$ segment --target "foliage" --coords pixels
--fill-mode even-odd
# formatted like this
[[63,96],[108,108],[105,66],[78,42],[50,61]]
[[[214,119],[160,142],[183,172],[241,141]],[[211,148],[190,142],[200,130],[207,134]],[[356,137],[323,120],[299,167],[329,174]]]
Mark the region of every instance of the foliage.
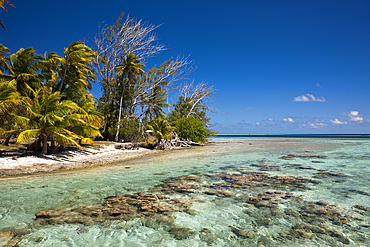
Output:
[[61,63],[62,63],[58,72],[62,75],[59,85],[58,91],[62,91],[65,82],[72,84],[78,83],[91,90],[91,82],[95,80],[96,75],[93,73],[93,69],[90,65],[94,63],[95,59],[94,58],[95,54],[90,48],[79,41],[76,42],[72,42],[68,47],[69,48],[64,48],[64,59],[60,59]]
[[[13,7],[16,7],[9,2],[10,1],[4,0],[0,0],[0,7],[6,11],[7,11],[6,6],[6,4],[8,4]],[[0,24],[4,30],[6,30],[5,26],[1,19],[0,20]]]
[[193,104],[191,97],[184,98],[184,96],[180,96],[178,100],[174,105],[174,109],[168,114],[168,119],[170,123],[176,127],[178,136],[185,139],[189,139],[195,142],[199,141],[204,142],[210,137],[216,135],[217,133],[211,129],[209,124],[210,118],[206,116],[206,111],[209,110],[208,106],[204,103],[202,99]]
[[153,131],[153,134],[157,141],[159,142],[163,139],[167,140],[173,138],[173,133],[175,129],[176,128],[169,125],[167,120],[165,119],[160,119],[156,121],[154,121],[149,125],[147,125],[147,128]]
[[210,136],[209,130],[207,128],[204,122],[197,118],[193,116],[189,116],[191,117],[182,118],[175,122],[176,130],[177,133],[179,137],[184,139],[188,139],[195,142],[206,142],[208,137]]
[[33,98],[35,94],[35,89],[36,89],[42,86],[43,81],[45,74],[41,73],[41,69],[43,65],[42,56],[40,55],[36,55],[36,51],[30,47],[25,49],[22,48],[14,54],[11,54],[7,60],[9,61],[6,72],[0,72],[0,77],[7,83],[12,87],[15,87],[19,94],[26,97]]
[[[157,39],[154,30],[158,27],[148,23],[144,23],[140,20],[136,20],[128,17],[123,21],[123,13],[118,19],[115,24],[107,27],[100,28],[97,36],[94,41],[97,57],[96,72],[99,76],[102,89],[102,95],[99,99],[98,106],[104,117],[103,130],[103,135],[113,140],[118,140],[122,138],[121,131],[121,127],[125,125],[122,121],[129,121],[133,119],[139,123],[138,130],[142,132],[144,126],[153,120],[165,117],[166,113],[164,109],[171,105],[168,103],[169,93],[176,88],[175,83],[183,79],[185,75],[189,72],[188,66],[190,62],[183,57],[171,58],[159,65],[145,71],[143,70],[145,62],[151,57],[157,54],[164,49],[163,45],[156,43]],[[110,132],[115,131],[115,136]]]
[[[158,27],[129,17],[123,21],[123,13],[113,25],[100,29],[94,41],[95,51],[79,41],[73,42],[66,47],[62,56],[53,52],[40,55],[31,47],[20,49],[11,55],[8,48],[0,44],[0,119],[0,137],[5,137],[4,145],[8,145],[11,138],[16,137],[19,142],[34,140],[30,147],[35,147],[45,153],[56,150],[57,146],[87,144],[93,141],[89,138],[103,137],[110,140],[140,141],[147,127],[152,130],[158,144],[167,144],[166,140],[173,138],[177,125],[180,137],[204,141],[212,134],[206,113],[209,109],[207,102],[214,90],[203,82],[196,85],[183,81],[192,70],[191,61],[182,56],[171,58],[144,71],[146,60],[164,50],[164,45],[156,43],[157,39],[154,30]],[[102,89],[102,94],[96,103],[90,92],[93,82],[98,78]],[[180,96],[169,115],[166,111],[171,105],[169,101],[175,95]],[[11,5],[8,1],[0,0],[0,7],[5,9],[5,4]]]
[[[168,119],[170,123],[176,122],[177,121],[188,116],[194,116],[194,117],[199,119],[205,123],[207,124],[208,123],[210,119],[206,115],[206,111],[209,108],[200,101],[194,108],[193,106],[190,102],[190,98],[185,98],[182,96],[180,96],[177,102],[173,105],[174,109],[168,114]],[[192,112],[190,115],[189,113],[192,108],[193,108]]]
[[140,130],[140,123],[138,122],[134,119],[130,119],[129,121],[125,121],[125,123],[121,126],[120,131],[120,135],[121,139],[119,140],[123,140],[122,139],[126,141],[135,142],[140,141],[142,138],[142,134]]
[[9,49],[0,44],[0,117],[5,120],[0,123],[1,129],[0,135],[6,136],[5,145],[7,145],[12,136],[16,136],[19,143],[32,139],[36,139],[35,143],[42,147],[42,153],[47,154],[50,141],[52,152],[56,149],[55,143],[61,146],[68,144],[78,145],[77,140],[83,143],[91,143],[90,137],[101,136],[99,129],[103,120],[102,115],[98,112],[92,96],[86,88],[91,88],[91,82],[96,77],[91,66],[94,60],[92,50],[80,42],[73,42],[65,51],[65,58],[61,57],[54,53],[50,53],[43,56],[37,55],[35,50],[30,47],[9,55]]
[[42,153],[47,154],[47,141],[49,137],[54,137],[57,142],[61,145],[69,144],[79,145],[74,141],[80,137],[68,129],[77,119],[72,114],[80,112],[79,108],[74,102],[65,100],[61,102],[60,101],[64,95],[59,92],[52,93],[50,89],[45,86],[37,91],[34,99],[27,102],[27,107],[30,115],[26,119],[28,128],[22,129],[17,139],[17,142],[22,142],[39,137],[43,144],[43,148]]
[[117,76],[119,79],[121,85],[121,91],[122,91],[120,99],[119,109],[119,113],[115,141],[118,141],[119,135],[119,131],[121,122],[122,114],[122,107],[124,95],[126,95],[126,102],[127,100],[129,105],[128,110],[128,114],[127,119],[129,120],[133,110],[131,106],[133,101],[132,97],[132,90],[134,90],[134,84],[137,80],[137,76],[142,74],[145,72],[140,68],[144,67],[136,56],[130,53],[129,53],[125,59],[122,59],[122,63],[114,68],[118,71]]

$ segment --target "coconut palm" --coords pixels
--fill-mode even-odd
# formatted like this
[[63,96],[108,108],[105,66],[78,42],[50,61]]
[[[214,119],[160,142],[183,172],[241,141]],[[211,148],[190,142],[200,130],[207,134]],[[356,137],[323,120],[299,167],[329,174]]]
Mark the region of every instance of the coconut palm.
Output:
[[5,71],[0,71],[0,77],[4,82],[14,86],[21,96],[25,96],[33,98],[36,90],[42,86],[45,75],[41,71],[44,61],[42,60],[42,56],[35,54],[35,50],[30,47],[25,49],[22,48],[14,54],[9,55],[9,65],[6,69],[8,73],[5,73]]
[[95,62],[94,58],[95,54],[90,48],[79,41],[73,42],[67,47],[69,48],[64,48],[64,58],[62,61],[62,65],[59,71],[61,81],[59,82],[58,91],[62,92],[66,85],[70,85],[80,83],[85,87],[91,89],[91,83],[96,77],[91,66],[90,65]]
[[150,122],[154,119],[164,118],[165,111],[161,108],[170,107],[171,105],[172,104],[167,103],[167,96],[163,89],[159,86],[155,86],[145,97],[145,100],[143,105],[147,108],[146,109],[143,113],[147,119],[148,118]]
[[19,129],[21,125],[25,123],[24,118],[18,113],[24,112],[24,106],[23,102],[24,98],[20,96],[16,89],[7,83],[2,82],[0,85],[0,119],[3,119],[0,122],[0,136],[6,136],[6,137],[3,143],[4,145],[8,145],[11,138]]
[[[114,68],[118,71],[117,76],[117,77],[121,78],[120,83],[121,81],[121,90],[122,90],[120,99],[119,108],[119,113],[115,141],[118,141],[119,135],[119,130],[121,121],[122,113],[122,108],[124,95],[126,94],[130,97],[130,96],[131,91],[134,84],[137,80],[137,76],[142,74],[145,72],[141,69],[145,66],[142,64],[140,64],[140,60],[134,55],[132,54],[128,54],[127,57],[122,59],[122,64],[117,66]],[[131,111],[131,107],[129,107],[128,116],[128,121],[132,112]],[[129,97],[128,101],[129,100],[131,100]]]
[[7,56],[9,53],[9,49],[1,44],[0,45],[0,72],[4,73],[9,70],[9,64],[7,62],[9,61],[9,57]]
[[101,127],[103,119],[102,114],[97,110],[96,105],[91,94],[81,85],[77,86],[68,88],[67,94],[65,98],[66,100],[70,100],[76,103],[80,110],[70,115],[69,118],[73,123],[69,130],[85,138],[80,139],[80,143],[85,143],[89,144],[93,142],[88,138],[91,137],[101,136],[99,129]]
[[153,131],[153,134],[156,139],[157,142],[160,143],[160,141],[164,139],[167,140],[172,138],[173,136],[173,132],[175,129],[175,128],[169,125],[167,120],[165,119],[160,119],[156,121],[154,121],[149,125],[147,125],[147,128]]
[[81,112],[78,106],[74,102],[67,100],[60,102],[64,94],[57,92],[52,93],[51,87],[44,86],[36,91],[34,100],[28,99],[27,103],[28,111],[27,121],[28,127],[22,130],[17,139],[17,142],[24,142],[33,138],[39,138],[42,143],[42,153],[47,155],[48,145],[48,138],[54,138],[57,143],[61,145],[70,144],[80,146],[74,141],[81,137],[68,129],[76,119],[73,117],[71,118],[72,113],[77,112]]

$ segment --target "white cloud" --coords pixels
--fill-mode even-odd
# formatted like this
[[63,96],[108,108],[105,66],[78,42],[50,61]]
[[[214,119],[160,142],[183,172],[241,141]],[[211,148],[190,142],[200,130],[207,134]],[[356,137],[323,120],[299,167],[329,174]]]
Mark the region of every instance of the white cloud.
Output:
[[307,122],[306,124],[302,124],[301,127],[310,128],[315,128],[315,129],[327,127],[327,124],[321,123],[315,123]]
[[321,85],[318,83],[315,85],[320,88],[321,88]]
[[270,118],[268,118],[268,121],[278,121],[278,119]]
[[307,95],[298,96],[293,99],[294,102],[315,102],[313,101],[320,102],[324,102],[326,101],[324,97],[318,98],[317,98],[311,94],[305,94]]
[[346,125],[347,123],[347,121],[341,121],[337,119],[333,120],[330,120],[331,123],[335,125]]
[[328,126],[326,125],[328,124],[320,123],[309,123],[309,126],[313,128],[320,128]]
[[243,109],[247,110],[253,110],[255,108],[251,107],[248,107]]
[[294,123],[295,121],[291,118],[287,117],[289,118],[285,118],[282,120],[288,123]]
[[349,121],[353,121],[357,122],[359,121],[363,121],[363,118],[360,116],[358,111],[352,111],[348,114],[349,120]]

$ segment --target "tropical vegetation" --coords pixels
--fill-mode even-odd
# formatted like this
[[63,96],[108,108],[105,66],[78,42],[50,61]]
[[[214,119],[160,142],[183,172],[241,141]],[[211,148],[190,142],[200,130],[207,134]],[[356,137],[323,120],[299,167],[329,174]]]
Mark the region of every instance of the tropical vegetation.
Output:
[[[15,6],[13,5],[8,1],[6,0],[0,0],[0,8],[5,9],[3,10],[7,11],[6,6],[7,3],[9,5],[13,7]],[[5,26],[1,19],[0,20],[0,26],[5,30],[6,30]]]
[[43,154],[47,154],[49,151],[54,152],[59,148],[69,144],[78,145],[83,142],[89,142],[86,138],[101,136],[99,129],[103,119],[102,115],[98,111],[92,96],[88,90],[91,80],[94,76],[91,67],[94,59],[92,50],[80,42],[73,42],[65,51],[65,56],[61,57],[54,53],[47,54],[43,56],[37,54],[31,47],[24,49],[22,48],[14,54],[9,55],[9,49],[0,44],[1,61],[0,66],[0,117],[4,120],[0,122],[1,130],[0,134],[5,137],[4,144],[8,144],[10,138],[16,137],[18,142],[33,141],[29,148],[40,149]]
[[[210,110],[208,102],[214,90],[205,83],[194,84],[186,81],[186,77],[192,70],[191,61],[181,55],[147,69],[148,59],[166,49],[163,45],[156,43],[157,39],[153,31],[158,27],[127,17],[124,21],[122,14],[114,25],[100,28],[92,48],[79,41],[73,42],[66,47],[62,56],[54,52],[39,55],[32,47],[22,48],[12,54],[8,48],[0,43],[0,119],[0,135],[3,139],[3,144],[8,145],[11,139],[21,143],[29,143],[28,148],[38,150],[45,154],[62,149],[67,145],[79,145],[92,143],[94,139],[121,141],[144,141],[145,131],[150,129],[155,137],[147,142],[160,144],[169,139],[180,138],[203,142],[216,133],[211,130],[206,112]],[[101,85],[101,96],[95,99],[91,93],[94,81]],[[177,97],[177,101],[172,107],[170,100]],[[1,1],[0,7],[9,2]]]

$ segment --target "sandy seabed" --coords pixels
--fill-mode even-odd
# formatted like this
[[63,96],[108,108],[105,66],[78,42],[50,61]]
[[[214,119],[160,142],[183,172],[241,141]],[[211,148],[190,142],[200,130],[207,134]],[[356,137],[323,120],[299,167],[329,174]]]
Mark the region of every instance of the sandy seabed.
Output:
[[18,176],[34,174],[67,171],[107,165],[116,162],[134,159],[142,156],[156,153],[156,151],[142,148],[135,150],[125,150],[115,149],[115,144],[112,145],[104,146],[98,150],[87,148],[70,150],[54,154],[42,155],[12,155],[0,157],[0,177]]

